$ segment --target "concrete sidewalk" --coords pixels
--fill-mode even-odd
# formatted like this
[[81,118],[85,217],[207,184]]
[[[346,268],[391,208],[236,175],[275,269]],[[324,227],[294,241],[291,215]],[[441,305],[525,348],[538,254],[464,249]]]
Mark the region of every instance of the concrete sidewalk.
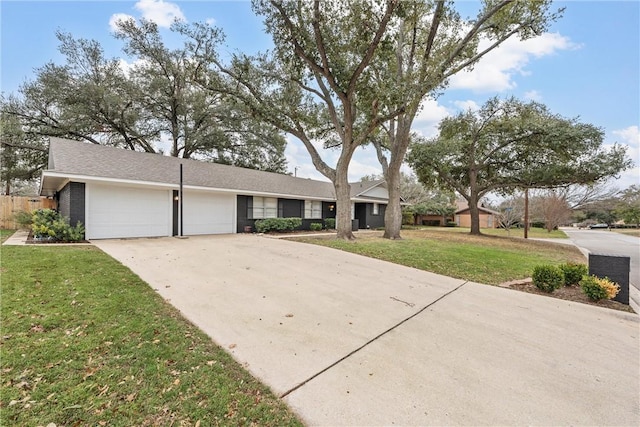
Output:
[[537,425],[548,424],[639,425],[639,323],[636,315],[454,279],[318,246],[248,235],[192,237],[182,240],[172,238],[98,241],[93,243],[129,267],[279,395],[310,425]]

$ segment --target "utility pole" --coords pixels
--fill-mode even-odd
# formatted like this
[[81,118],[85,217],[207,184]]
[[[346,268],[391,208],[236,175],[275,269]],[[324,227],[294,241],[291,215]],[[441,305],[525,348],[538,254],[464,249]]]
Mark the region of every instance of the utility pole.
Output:
[[525,188],[524,199],[524,238],[526,239],[528,238],[529,216],[529,187]]

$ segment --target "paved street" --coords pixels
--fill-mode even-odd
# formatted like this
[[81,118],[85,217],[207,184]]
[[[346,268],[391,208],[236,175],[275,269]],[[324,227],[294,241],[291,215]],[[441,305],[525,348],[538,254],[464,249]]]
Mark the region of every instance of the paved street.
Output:
[[569,237],[575,245],[591,253],[604,255],[629,256],[631,268],[630,275],[630,282],[635,288],[640,289],[640,238],[633,236],[626,235],[606,230],[580,230],[572,228],[564,228],[563,230]]

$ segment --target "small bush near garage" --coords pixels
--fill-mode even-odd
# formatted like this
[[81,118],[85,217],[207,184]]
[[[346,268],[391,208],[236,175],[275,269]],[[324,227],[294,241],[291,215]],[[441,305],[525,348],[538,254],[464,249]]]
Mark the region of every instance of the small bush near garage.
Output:
[[302,225],[302,218],[271,218],[258,220],[255,222],[255,226],[256,230],[260,233],[273,232],[283,232],[292,231],[298,228]]
[[540,290],[550,293],[564,285],[564,273],[560,268],[552,265],[542,265],[534,267],[532,276],[533,284]]
[[31,229],[36,240],[71,242],[83,241],[85,230],[83,225],[79,222],[74,226],[70,226],[68,218],[62,216],[57,212],[51,209],[41,209],[34,211],[32,217],[32,222]]
[[602,299],[612,299],[617,295],[620,289],[619,285],[607,278],[600,278],[594,275],[585,275],[580,282],[581,289],[591,300],[598,301]]
[[572,286],[577,285],[581,282],[582,277],[588,274],[588,269],[587,265],[583,264],[573,263],[566,263],[559,266],[562,271],[563,271],[564,275],[564,282],[565,286]]
[[323,223],[311,223],[310,226],[310,230],[313,231],[321,231],[323,227],[322,224]]
[[328,218],[324,220],[326,229],[335,229],[335,226],[336,222],[335,218]]
[[21,229],[31,229],[32,224],[33,220],[33,214],[30,212],[22,210],[23,211],[19,211],[14,214],[14,221],[18,224]]

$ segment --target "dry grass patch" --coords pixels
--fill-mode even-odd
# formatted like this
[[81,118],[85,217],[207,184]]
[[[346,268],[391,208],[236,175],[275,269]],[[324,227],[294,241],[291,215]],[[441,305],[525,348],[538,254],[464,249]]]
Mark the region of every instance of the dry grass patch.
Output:
[[640,237],[640,229],[615,229],[615,228],[611,230],[617,233],[628,235],[638,237]]

